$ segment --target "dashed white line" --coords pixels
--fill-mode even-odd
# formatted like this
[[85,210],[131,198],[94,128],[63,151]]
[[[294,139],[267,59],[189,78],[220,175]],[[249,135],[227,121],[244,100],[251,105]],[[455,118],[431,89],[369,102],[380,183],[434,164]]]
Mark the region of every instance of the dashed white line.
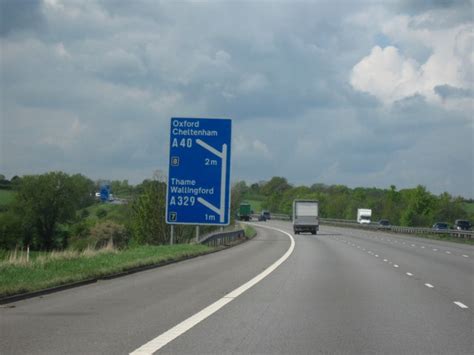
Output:
[[434,251],[438,251],[438,249],[431,249]]
[[425,286],[429,288],[434,288],[434,286],[428,283],[425,283]]
[[415,244],[411,244],[412,247],[415,247]]
[[400,266],[396,264],[392,265],[396,268],[398,268]]
[[379,258],[378,257],[380,256],[376,254],[375,257]]
[[458,301],[456,301],[452,302],[461,308],[465,309],[469,308],[469,307],[462,303]]
[[469,257],[468,255],[463,255],[465,254],[461,255],[466,258],[470,258]]
[[426,246],[422,246],[420,247],[424,249],[425,247]]
[[389,261],[387,259],[383,259],[384,263],[385,262]]
[[446,254],[451,254],[451,252],[449,251],[445,251]]
[[413,274],[409,272],[406,272],[406,275],[411,276],[413,276]]

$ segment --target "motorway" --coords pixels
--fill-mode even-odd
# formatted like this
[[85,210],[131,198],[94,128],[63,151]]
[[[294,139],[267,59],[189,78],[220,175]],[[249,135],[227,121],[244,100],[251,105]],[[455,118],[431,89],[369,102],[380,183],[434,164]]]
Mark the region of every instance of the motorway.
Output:
[[[0,354],[125,354],[139,350],[154,351],[159,346],[159,354],[437,354],[474,354],[473,338],[474,282],[474,247],[383,232],[324,226],[316,236],[308,234],[292,235],[290,222],[270,221],[257,224],[276,229],[258,228],[258,237],[230,249],[148,271],[14,303],[0,307]],[[253,287],[238,288],[266,270],[269,276],[257,278]]]

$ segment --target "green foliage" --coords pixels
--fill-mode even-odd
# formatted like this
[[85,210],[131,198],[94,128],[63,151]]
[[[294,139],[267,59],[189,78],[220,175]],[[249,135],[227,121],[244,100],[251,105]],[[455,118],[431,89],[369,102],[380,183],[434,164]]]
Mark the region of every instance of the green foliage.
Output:
[[107,210],[106,210],[103,208],[99,208],[96,212],[96,216],[100,219],[101,219],[107,216]]
[[130,226],[134,243],[139,244],[164,244],[169,242],[170,236],[170,232],[165,222],[166,187],[164,183],[156,181],[150,181],[142,184],[143,192],[132,202]]
[[135,267],[155,264],[166,261],[179,260],[191,256],[208,253],[212,248],[202,245],[181,244],[170,246],[141,246],[120,251],[109,249],[94,251],[86,250],[80,253],[71,251],[46,253],[36,258],[31,262],[0,262],[0,297],[24,292],[29,292],[69,283],[113,274],[125,271]]
[[14,200],[15,196],[15,192],[10,190],[4,190],[0,189],[0,206],[3,206],[11,204]]
[[55,237],[59,223],[66,223],[75,218],[77,209],[90,203],[90,189],[91,185],[88,180],[81,175],[76,175],[70,176],[62,172],[51,172],[41,175],[24,176],[19,182],[17,194],[14,206],[14,210],[18,216],[22,216],[22,222],[23,228],[27,234],[33,235],[38,237],[38,247],[44,249],[49,250],[58,246],[55,242]]
[[110,243],[118,248],[123,248],[127,246],[129,238],[126,228],[122,225],[111,221],[105,221],[95,225],[90,231],[90,242],[89,246],[93,248],[98,249],[105,247],[106,245]]
[[343,185],[334,185],[314,184],[310,187],[302,186],[292,187],[284,178],[275,177],[263,185],[253,184],[241,198],[246,200],[250,199],[254,189],[265,195],[261,204],[262,208],[268,209],[272,212],[277,213],[291,214],[292,208],[292,200],[297,199],[312,199],[320,201],[320,217],[325,218],[331,218],[355,220],[358,208],[369,208],[373,211],[372,220],[389,219],[393,225],[420,226],[428,227],[437,221],[446,221],[451,224],[456,219],[472,219],[474,214],[466,211],[466,202],[460,198],[454,198],[446,193],[436,196],[427,191],[425,187],[419,185],[415,188],[398,191],[393,184],[389,189],[365,188],[360,187],[351,189]]
[[0,249],[12,249],[22,242],[24,238],[24,230],[23,230],[21,217],[11,212],[0,213]]

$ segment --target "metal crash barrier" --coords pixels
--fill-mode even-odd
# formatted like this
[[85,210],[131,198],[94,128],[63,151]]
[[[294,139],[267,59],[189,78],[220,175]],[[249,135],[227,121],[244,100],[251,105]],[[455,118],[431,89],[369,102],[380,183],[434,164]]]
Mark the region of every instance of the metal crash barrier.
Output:
[[229,245],[238,241],[245,239],[245,233],[243,229],[237,229],[239,230],[220,232],[215,232],[205,236],[201,239],[199,241],[200,244],[205,244],[209,246],[215,247],[223,245]]

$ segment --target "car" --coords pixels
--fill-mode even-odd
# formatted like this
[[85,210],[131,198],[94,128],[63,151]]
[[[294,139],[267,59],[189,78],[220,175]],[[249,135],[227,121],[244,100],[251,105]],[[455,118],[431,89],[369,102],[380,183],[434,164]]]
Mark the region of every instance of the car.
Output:
[[262,216],[266,219],[264,220],[269,220],[271,219],[271,215],[269,211],[263,210],[261,213],[261,217]]
[[443,230],[448,230],[449,228],[449,227],[448,223],[444,222],[436,222],[432,227],[433,229],[438,231]]
[[390,220],[384,219],[382,219],[378,221],[377,226],[380,229],[389,229],[391,225],[389,221]]
[[461,230],[470,230],[471,228],[471,224],[469,221],[465,220],[457,219],[454,224],[454,229]]

